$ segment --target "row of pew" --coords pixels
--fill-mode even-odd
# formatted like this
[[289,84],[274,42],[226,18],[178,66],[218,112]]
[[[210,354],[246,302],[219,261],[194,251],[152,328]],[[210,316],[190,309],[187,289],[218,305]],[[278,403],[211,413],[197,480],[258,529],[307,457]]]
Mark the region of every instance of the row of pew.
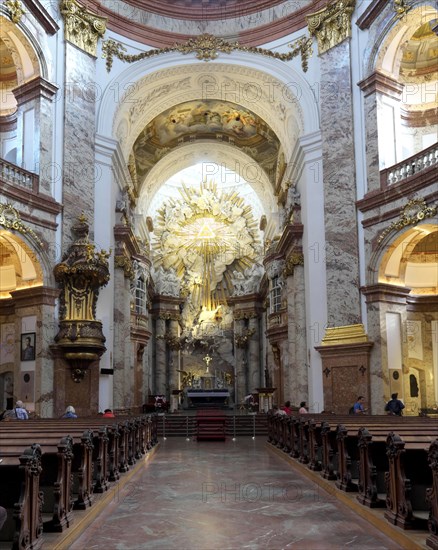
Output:
[[8,511],[8,518],[0,533],[0,544],[19,550],[36,550],[43,546],[45,532],[62,532],[74,522],[74,510],[84,510],[93,505],[95,494],[105,492],[158,442],[157,431],[157,416],[153,414],[119,418],[42,419],[2,422],[0,432],[0,504]]
[[383,508],[385,518],[392,524],[404,529],[425,529],[427,547],[438,550],[438,424],[436,419],[424,417],[411,417],[313,414],[288,416],[268,413],[268,441],[313,471],[319,472],[324,479],[333,480],[339,490],[357,493],[357,498],[360,503],[371,508]]

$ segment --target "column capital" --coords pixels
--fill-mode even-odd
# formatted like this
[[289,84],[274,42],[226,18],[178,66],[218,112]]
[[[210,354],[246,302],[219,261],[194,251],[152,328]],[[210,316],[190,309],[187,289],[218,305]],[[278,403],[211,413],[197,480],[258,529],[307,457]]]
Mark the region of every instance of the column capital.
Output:
[[405,287],[383,283],[378,283],[378,284],[363,286],[360,290],[365,295],[367,304],[378,302],[406,305],[407,298],[411,289]]
[[41,77],[37,77],[17,87],[12,90],[17,101],[18,107],[32,100],[43,98],[51,101],[58,90],[58,86]]
[[364,93],[365,98],[366,97],[374,93],[378,92],[399,101],[401,100],[401,95],[405,85],[398,82],[398,81],[378,71],[376,71],[369,76],[361,81],[357,84]]
[[102,17],[92,12],[80,4],[75,0],[62,0],[60,8],[61,13],[64,19],[64,33],[65,39],[92,56],[96,57],[97,43],[98,39],[104,36],[106,29],[107,18]]
[[351,36],[351,19],[355,8],[356,0],[349,0],[341,2],[329,2],[326,7],[314,13],[307,15],[306,18],[310,34],[316,37],[318,44],[318,51],[320,55],[336,46]]
[[24,307],[45,305],[54,306],[60,293],[60,289],[41,286],[35,287],[10,292],[15,308],[20,308]]

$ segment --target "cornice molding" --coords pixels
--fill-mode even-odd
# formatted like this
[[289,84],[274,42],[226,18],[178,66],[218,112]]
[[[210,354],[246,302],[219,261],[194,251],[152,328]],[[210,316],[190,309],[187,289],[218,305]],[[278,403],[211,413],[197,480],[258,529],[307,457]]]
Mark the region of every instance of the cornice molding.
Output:
[[23,0],[26,7],[34,16],[48,34],[53,35],[58,31],[60,27],[57,23],[52,17],[41,3],[40,0]]
[[392,78],[377,71],[358,83],[357,84],[364,93],[365,98],[366,97],[374,93],[379,92],[394,99],[400,100],[404,85]]
[[39,286],[36,287],[20,290],[10,292],[13,302],[14,307],[17,308],[43,305],[54,306],[62,289]]
[[356,22],[356,25],[362,30],[368,29],[372,25],[376,19],[380,14],[388,3],[388,0],[373,0]]
[[31,100],[36,99],[43,98],[51,100],[58,90],[58,86],[48,81],[42,77],[37,77],[12,90],[18,105],[19,106]]
[[400,305],[406,305],[407,299],[411,289],[409,288],[396,285],[392,285],[384,283],[376,283],[378,284],[364,286],[359,289],[365,297],[367,304],[378,302],[382,302]]

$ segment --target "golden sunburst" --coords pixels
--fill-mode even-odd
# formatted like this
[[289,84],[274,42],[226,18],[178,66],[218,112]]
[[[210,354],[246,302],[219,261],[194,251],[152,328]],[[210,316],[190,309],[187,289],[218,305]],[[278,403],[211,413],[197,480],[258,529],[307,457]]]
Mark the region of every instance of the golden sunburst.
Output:
[[256,261],[259,247],[258,228],[250,207],[236,191],[226,192],[219,190],[214,182],[203,182],[199,188],[183,186],[180,190],[180,197],[169,199],[158,212],[154,244],[154,262],[157,267],[161,266],[165,269],[175,269],[182,282],[183,289],[196,305],[212,310],[225,301],[227,292],[231,289],[231,269],[242,272]]

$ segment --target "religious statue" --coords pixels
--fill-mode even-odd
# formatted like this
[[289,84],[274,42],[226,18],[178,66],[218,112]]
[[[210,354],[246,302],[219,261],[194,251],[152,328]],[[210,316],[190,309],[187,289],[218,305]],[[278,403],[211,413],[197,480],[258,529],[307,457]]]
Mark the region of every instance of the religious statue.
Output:
[[235,296],[243,295],[245,293],[244,286],[245,278],[243,273],[236,270],[234,270],[231,279],[231,281],[234,287],[232,294]]
[[161,266],[156,272],[155,282],[159,294],[168,296],[179,297],[180,293],[181,285],[181,281],[177,275],[175,269],[171,268],[166,270]]
[[250,294],[256,292],[258,289],[259,284],[264,274],[264,270],[262,266],[258,263],[254,263],[253,265],[245,270],[245,280],[243,285],[245,294]]

